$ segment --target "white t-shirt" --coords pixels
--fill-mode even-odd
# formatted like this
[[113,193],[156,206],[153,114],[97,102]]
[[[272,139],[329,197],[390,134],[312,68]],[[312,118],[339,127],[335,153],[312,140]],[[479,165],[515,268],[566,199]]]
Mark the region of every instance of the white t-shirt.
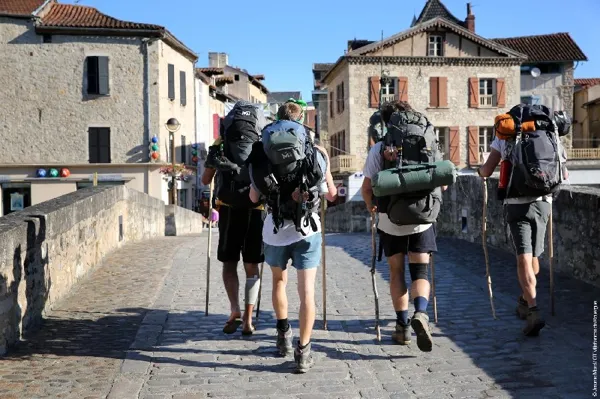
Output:
[[[379,213],[379,219],[377,227],[385,233],[396,236],[404,236],[419,233],[425,231],[430,228],[432,224],[426,224],[406,225],[400,226],[391,222],[386,213]],[[381,151],[382,150],[383,142],[379,142],[373,146],[369,152],[364,168],[363,173],[364,176],[372,180],[383,168],[383,159]]]
[[302,235],[300,232],[296,231],[296,227],[294,221],[288,220],[284,220],[284,224],[275,235],[274,230],[274,224],[272,214],[268,214],[264,221],[263,228],[263,243],[274,246],[285,246],[293,244],[309,237],[315,234],[321,234],[321,226],[319,214],[314,212],[313,211],[312,216],[317,226],[317,231],[313,231],[310,223],[306,228],[302,222],[302,231],[307,235]]

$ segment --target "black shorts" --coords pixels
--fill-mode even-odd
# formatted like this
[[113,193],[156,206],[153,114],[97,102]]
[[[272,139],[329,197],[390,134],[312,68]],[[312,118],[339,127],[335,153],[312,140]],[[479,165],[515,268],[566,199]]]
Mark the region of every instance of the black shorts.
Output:
[[405,236],[395,236],[380,231],[380,238],[382,242],[383,249],[386,257],[390,257],[400,253],[407,255],[409,252],[418,253],[428,253],[437,252],[436,233],[436,226],[434,223],[430,228],[423,232]]
[[260,263],[264,261],[263,243],[262,236],[263,223],[266,215],[265,211],[255,209],[235,208],[227,206],[221,206],[219,213],[219,235],[218,252],[217,257],[220,262],[238,262],[240,259],[240,252],[244,263]]

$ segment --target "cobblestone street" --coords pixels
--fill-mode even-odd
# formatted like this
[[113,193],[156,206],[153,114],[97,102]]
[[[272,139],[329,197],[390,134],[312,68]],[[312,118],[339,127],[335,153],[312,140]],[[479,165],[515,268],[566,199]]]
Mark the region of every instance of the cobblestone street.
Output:
[[[388,273],[385,261],[379,262],[377,279],[383,323],[381,344],[375,341],[373,297],[369,271],[371,251],[369,234],[327,234],[327,330],[323,329],[321,271],[318,275],[316,330],[312,341],[317,365],[306,375],[293,374],[293,360],[275,355],[275,325],[271,302],[271,272],[265,267],[261,310],[255,335],[248,338],[238,333],[227,337],[221,331],[228,314],[229,306],[221,280],[221,266],[216,260],[216,234],[211,268],[209,316],[205,316],[207,234],[199,237],[167,238],[125,246],[105,259],[104,264],[78,285],[76,290],[46,317],[45,327],[0,362],[0,398],[135,398],[156,399],[266,397],[281,398],[584,398],[593,395],[592,367],[593,307],[600,290],[563,276],[556,276],[556,317],[549,313],[548,274],[544,269],[540,278],[540,305],[549,323],[538,338],[524,338],[520,332],[523,322],[514,315],[517,287],[514,256],[490,248],[490,254],[497,321],[492,318],[485,280],[485,267],[481,245],[441,238],[435,264],[438,323],[434,325],[432,301],[429,310],[434,336],[433,352],[421,353],[414,342],[405,347],[392,344],[391,337],[395,317],[389,296]],[[288,289],[291,323],[297,333],[296,271],[291,269]]]

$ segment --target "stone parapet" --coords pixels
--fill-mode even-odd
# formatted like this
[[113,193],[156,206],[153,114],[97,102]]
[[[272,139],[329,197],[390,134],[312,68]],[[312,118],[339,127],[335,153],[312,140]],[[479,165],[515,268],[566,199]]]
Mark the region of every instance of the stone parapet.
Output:
[[165,205],[165,236],[180,236],[184,235],[197,234],[203,232],[203,218],[201,214],[175,205]]
[[165,207],[163,202],[140,192],[121,186],[105,186],[80,190],[0,218],[0,355],[5,353],[8,348],[38,328],[46,311],[50,310],[56,302],[68,294],[76,283],[101,262],[105,255],[126,243],[165,235]]

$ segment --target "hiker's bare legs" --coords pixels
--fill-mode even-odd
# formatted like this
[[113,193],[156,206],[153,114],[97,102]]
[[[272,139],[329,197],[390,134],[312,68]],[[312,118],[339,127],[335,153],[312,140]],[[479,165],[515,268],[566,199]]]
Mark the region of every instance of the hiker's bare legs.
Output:
[[309,344],[314,324],[316,311],[315,310],[314,290],[317,268],[310,268],[312,269],[298,270],[298,291],[300,302],[299,320],[300,328],[300,334],[299,343],[303,346]]
[[271,267],[273,283],[272,284],[272,301],[277,320],[288,319],[288,302],[286,290],[288,275],[287,269],[283,270],[279,267]]
[[[426,279],[418,279],[413,281],[411,285],[411,298],[423,297],[429,300],[430,294],[430,282]],[[409,263],[429,264],[430,259],[430,255],[426,253],[409,253]]]
[[390,292],[395,312],[396,311],[403,311],[408,310],[409,297],[405,279],[404,258],[404,254],[400,253],[387,258],[390,272]]
[[223,262],[222,276],[225,288],[230,304],[230,316],[227,322],[230,322],[241,317],[241,313],[239,303],[239,282],[237,270],[238,262]]
[[[518,255],[517,259],[518,277],[520,285],[522,289],[524,298],[530,307],[536,306],[536,286],[537,282],[534,270],[532,253],[526,254]],[[539,262],[537,266],[539,272]]]
[[[243,318],[243,331],[248,331],[252,330],[252,320],[253,312],[255,305],[254,303],[248,304],[248,302],[245,306],[245,310]],[[252,263],[244,263],[244,266],[247,279],[254,278],[259,278],[259,269],[258,264]],[[248,299],[246,297],[246,302]]]

